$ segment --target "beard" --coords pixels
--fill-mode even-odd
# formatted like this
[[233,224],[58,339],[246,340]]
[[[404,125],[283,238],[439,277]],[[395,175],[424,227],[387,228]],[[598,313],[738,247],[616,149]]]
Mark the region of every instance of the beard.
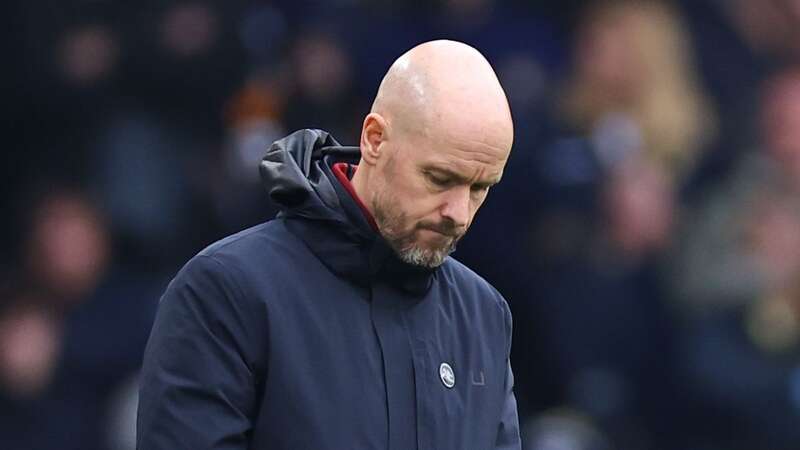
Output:
[[[464,233],[458,233],[458,228],[448,220],[438,224],[425,221],[420,222],[409,227],[407,215],[398,208],[391,206],[398,202],[374,201],[373,209],[376,223],[381,234],[399,258],[406,263],[419,267],[430,268],[435,268],[443,264],[447,257],[455,251],[458,240],[462,237]],[[418,234],[419,230],[427,230],[439,233],[438,238],[433,243],[426,246],[419,242]]]

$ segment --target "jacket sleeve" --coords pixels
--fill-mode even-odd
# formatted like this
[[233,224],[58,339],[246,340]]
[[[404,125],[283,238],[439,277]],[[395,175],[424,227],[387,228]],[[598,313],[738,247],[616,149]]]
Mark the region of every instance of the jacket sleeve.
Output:
[[246,450],[258,404],[256,388],[259,369],[256,360],[258,350],[255,343],[262,342],[253,312],[247,310],[242,293],[232,281],[224,266],[213,257],[200,255],[194,258],[182,269],[168,287],[161,300],[145,354],[141,377],[139,406],[137,420],[137,450]]
[[503,300],[503,310],[505,318],[506,338],[506,360],[507,364],[505,386],[504,403],[502,407],[496,442],[494,448],[496,450],[521,450],[521,443],[517,404],[513,390],[514,384],[514,378],[510,363],[511,338],[512,330],[512,321],[510,312],[506,303]]

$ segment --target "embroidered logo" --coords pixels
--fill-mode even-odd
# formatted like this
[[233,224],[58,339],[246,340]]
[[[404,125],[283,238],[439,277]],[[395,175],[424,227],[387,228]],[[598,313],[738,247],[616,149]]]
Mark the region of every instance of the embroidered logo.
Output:
[[453,370],[451,366],[446,362],[442,362],[439,368],[439,372],[440,378],[445,387],[449,388],[453,388],[455,384],[455,375]]

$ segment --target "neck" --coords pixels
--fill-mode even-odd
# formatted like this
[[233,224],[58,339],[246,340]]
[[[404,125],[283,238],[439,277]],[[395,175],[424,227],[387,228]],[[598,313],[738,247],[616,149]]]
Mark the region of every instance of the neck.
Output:
[[359,168],[355,173],[350,181],[358,197],[366,207],[371,215],[374,217],[374,212],[371,200],[367,186],[368,173],[368,167],[361,161],[359,164]]

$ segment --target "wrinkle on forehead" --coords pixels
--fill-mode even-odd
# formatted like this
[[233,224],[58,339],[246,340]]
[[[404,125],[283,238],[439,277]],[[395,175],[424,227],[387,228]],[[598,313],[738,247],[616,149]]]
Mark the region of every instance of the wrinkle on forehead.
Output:
[[473,167],[477,164],[483,166],[492,173],[501,173],[509,157],[509,152],[512,142],[500,133],[487,129],[480,129],[476,127],[461,129],[445,127],[431,139],[430,145],[436,149],[435,155],[430,155],[435,159],[449,162],[465,167]]
[[423,156],[422,164],[437,169],[444,169],[472,183],[477,181],[488,182],[498,181],[502,176],[508,153],[499,149],[493,149],[489,151],[472,147],[468,148],[456,146],[428,154],[427,158]]
[[482,141],[475,141],[466,145],[450,144],[440,152],[440,156],[447,159],[451,158],[466,163],[475,162],[491,166],[505,163],[507,156],[507,151],[501,148],[491,146]]

